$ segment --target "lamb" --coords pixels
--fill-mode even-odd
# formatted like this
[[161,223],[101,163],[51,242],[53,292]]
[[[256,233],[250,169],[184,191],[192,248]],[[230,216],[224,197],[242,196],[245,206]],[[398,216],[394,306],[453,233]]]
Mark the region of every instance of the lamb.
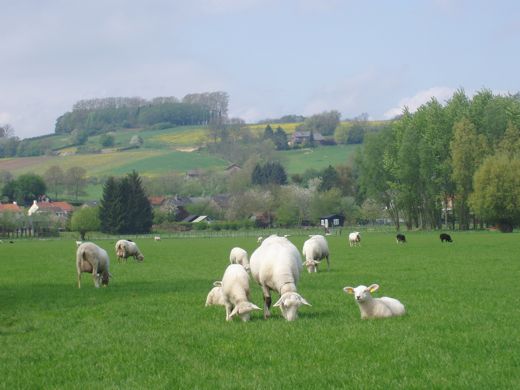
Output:
[[453,242],[451,237],[450,235],[445,233],[441,233],[440,235],[440,239],[442,243],[447,242],[453,243],[451,242]]
[[154,239],[154,241],[160,241],[161,239],[161,237],[159,236],[155,236]]
[[115,246],[116,254],[118,262],[125,261],[128,257],[132,256],[138,261],[143,261],[144,257],[137,246],[135,242],[128,240],[118,240]]
[[358,232],[353,232],[349,234],[349,243],[350,247],[356,246],[360,246],[361,238],[360,233]]
[[76,247],[79,247],[82,243],[82,241],[75,241],[76,245]]
[[271,301],[271,291],[275,291],[280,294],[280,298],[274,305],[274,307],[280,307],[283,317],[290,322],[296,319],[299,306],[304,305],[312,306],[297,292],[297,285],[302,267],[301,257],[296,247],[286,238],[275,235],[271,235],[263,241],[261,245],[254,251],[250,258],[251,273],[256,282],[261,286],[264,300],[264,318],[268,319],[271,315],[270,311]]
[[89,242],[85,242],[78,247],[76,253],[76,262],[77,274],[78,288],[81,288],[81,272],[87,272],[92,273],[94,284],[96,288],[99,288],[100,282],[105,288],[108,284],[111,276],[109,269],[110,263],[108,254],[105,250],[93,243]]
[[406,238],[404,234],[398,233],[396,236],[396,242],[397,244],[402,243],[406,243]]
[[206,302],[205,305],[206,307],[212,305],[220,305],[225,306],[224,297],[223,299],[222,290],[222,282],[220,281],[215,281],[213,284],[214,287],[210,291],[207,296]]
[[262,242],[263,238],[264,237],[260,236],[257,238],[257,243],[260,244]]
[[221,286],[222,297],[226,308],[226,321],[232,321],[233,317],[238,315],[244,322],[250,320],[250,313],[254,310],[261,310],[259,307],[250,302],[249,277],[243,266],[236,264],[230,264],[227,268],[222,279]]
[[247,271],[251,270],[250,269],[249,261],[247,252],[243,249],[238,247],[233,247],[230,253],[230,263],[233,264],[238,264],[242,265],[245,269]]
[[370,293],[379,290],[379,284],[373,284],[368,287],[361,285],[355,288],[351,287],[344,287],[343,291],[348,294],[353,294],[359,307],[361,314],[361,319],[374,318],[382,318],[396,316],[401,316],[405,314],[405,308],[403,304],[396,299],[387,297],[373,298]]
[[309,273],[317,272],[319,264],[320,264],[322,259],[326,257],[327,263],[327,270],[330,270],[329,250],[327,242],[324,236],[320,235],[310,235],[308,240],[305,241],[303,246],[302,253],[306,259],[303,264],[306,266]]

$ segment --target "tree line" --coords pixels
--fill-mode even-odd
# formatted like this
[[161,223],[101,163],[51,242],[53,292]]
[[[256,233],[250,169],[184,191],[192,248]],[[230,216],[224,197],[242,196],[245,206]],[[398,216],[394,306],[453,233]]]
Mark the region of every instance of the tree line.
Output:
[[508,230],[519,223],[520,211],[520,188],[518,174],[511,168],[518,167],[520,155],[520,94],[502,96],[483,89],[470,98],[460,89],[443,105],[433,98],[413,113],[405,109],[401,117],[387,128],[366,138],[362,155],[359,159],[359,182],[363,197],[373,199],[388,211],[398,228],[402,219],[407,228],[440,228],[442,224],[458,222],[460,229],[466,229],[484,223],[498,224],[501,229]]
[[188,94],[181,100],[174,97],[158,97],[148,100],[137,97],[133,98],[115,97],[96,99],[83,100],[74,104],[72,111],[66,113],[57,119],[55,129],[56,134],[70,133],[74,130],[82,131],[89,135],[98,134],[122,128],[151,127],[149,126],[169,127],[187,125],[203,125],[211,123],[219,118],[227,118],[229,97],[227,93],[219,91],[207,93]]

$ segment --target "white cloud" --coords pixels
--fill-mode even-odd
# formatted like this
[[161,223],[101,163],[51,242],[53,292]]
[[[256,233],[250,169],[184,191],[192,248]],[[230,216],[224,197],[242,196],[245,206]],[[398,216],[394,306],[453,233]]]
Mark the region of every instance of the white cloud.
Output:
[[10,122],[11,118],[11,115],[7,112],[0,112],[0,125],[4,125]]
[[441,103],[443,103],[451,97],[456,90],[455,88],[447,87],[433,87],[426,90],[421,91],[415,94],[414,96],[401,99],[396,107],[391,108],[384,113],[384,117],[388,119],[392,118],[398,115],[402,114],[404,108],[407,107],[410,112],[414,112],[422,105],[428,102],[431,98],[435,98]]

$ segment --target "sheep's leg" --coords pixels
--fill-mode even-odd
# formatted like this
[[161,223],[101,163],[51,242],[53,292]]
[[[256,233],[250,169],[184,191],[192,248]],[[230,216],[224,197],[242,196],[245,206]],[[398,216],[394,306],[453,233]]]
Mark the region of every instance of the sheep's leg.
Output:
[[262,287],[263,292],[264,304],[264,319],[266,319],[270,317],[271,315],[270,311],[270,307],[272,302],[269,288],[267,287]]
[[78,288],[81,288],[81,272],[82,271],[78,270],[77,275]]
[[232,305],[228,303],[225,304],[226,312],[226,321],[230,321],[233,319],[230,316],[232,309]]
[[94,284],[96,288],[99,288],[99,279],[97,275],[97,270],[93,267],[92,273]]
[[327,264],[327,271],[330,271],[330,263],[329,256],[326,256]]

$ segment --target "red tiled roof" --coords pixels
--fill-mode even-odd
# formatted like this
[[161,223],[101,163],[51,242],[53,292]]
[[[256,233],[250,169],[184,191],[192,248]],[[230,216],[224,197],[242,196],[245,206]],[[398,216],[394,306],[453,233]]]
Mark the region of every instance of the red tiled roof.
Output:
[[0,204],[0,212],[20,212],[23,210],[16,204],[11,203],[9,204]]
[[73,211],[73,206],[66,202],[61,202],[57,201],[59,202],[45,202],[37,203],[38,208],[41,210],[48,209],[55,210],[60,209],[68,213]]
[[150,197],[148,198],[152,206],[158,206],[162,204],[166,198],[163,196],[158,196],[154,197]]

